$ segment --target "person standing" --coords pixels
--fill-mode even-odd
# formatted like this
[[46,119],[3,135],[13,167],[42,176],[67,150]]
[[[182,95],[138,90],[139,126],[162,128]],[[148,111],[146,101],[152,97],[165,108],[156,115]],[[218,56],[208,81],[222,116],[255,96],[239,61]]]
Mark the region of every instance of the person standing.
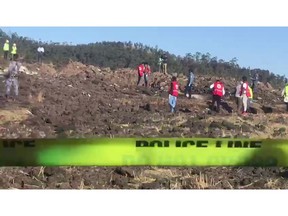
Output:
[[189,69],[188,74],[188,81],[186,86],[185,93],[186,97],[191,99],[192,90],[192,86],[194,81],[195,76],[192,69]]
[[168,58],[166,54],[167,53],[164,54],[161,56],[163,65],[163,73],[166,74],[167,74],[167,68]]
[[3,47],[4,55],[4,59],[7,60],[8,60],[8,56],[10,48],[9,45],[9,40],[5,40],[7,41],[5,42]]
[[144,67],[144,63],[143,61],[140,65],[139,64],[137,68],[138,72],[138,76],[137,87],[139,85],[142,78],[144,74],[145,66]]
[[287,79],[285,80],[286,82],[285,86],[282,91],[281,96],[284,97],[284,102],[286,105],[286,110],[288,113],[288,84]]
[[13,86],[15,95],[17,98],[19,93],[18,88],[19,87],[18,78],[19,70],[21,66],[21,64],[18,60],[18,56],[16,53],[13,60],[11,56],[10,63],[8,68],[8,72],[5,76],[6,80],[6,91],[5,96],[8,100],[10,96],[11,86],[12,88]]
[[240,96],[241,88],[243,83],[241,80],[241,83],[240,81],[236,87],[235,97],[236,99],[237,111],[240,115],[242,112],[243,104],[242,106],[243,102],[242,104],[242,98]]
[[177,98],[179,93],[178,90],[179,92],[179,87],[176,76],[173,76],[171,80],[171,82],[169,90],[169,99],[168,99],[169,101],[170,109],[173,114],[176,110]]
[[151,73],[151,69],[149,64],[146,62],[144,64],[144,75],[145,87],[148,87],[148,77],[149,77]]
[[210,87],[211,90],[212,88],[212,95],[213,93],[212,102],[212,106],[214,110],[215,104],[216,101],[216,112],[219,113],[220,111],[220,106],[222,97],[226,94],[225,93],[224,85],[221,81],[220,78],[216,80],[217,81],[213,83]]
[[250,113],[252,113],[252,110],[253,106],[252,108],[253,100],[253,90],[249,85],[248,87],[250,94],[250,96],[248,98],[247,107],[247,111]]
[[42,65],[42,61],[44,54],[44,47],[40,45],[37,49],[38,57],[38,63],[41,63]]
[[163,71],[162,69],[163,65],[162,67],[163,61],[162,57],[159,57],[158,61],[159,71],[161,74]]
[[248,98],[252,97],[251,96],[251,93],[249,87],[248,80],[247,82],[247,78],[248,77],[244,76],[242,78],[243,85],[242,83],[240,94],[241,99],[242,98],[243,107],[243,111],[242,113],[244,116],[247,115],[248,102]]
[[257,90],[257,86],[259,81],[259,75],[257,71],[252,77],[251,79],[252,83],[252,86],[251,87],[254,92],[258,91]]
[[17,54],[17,47],[15,42],[12,47],[11,56],[12,54],[12,60],[14,60],[14,59]]

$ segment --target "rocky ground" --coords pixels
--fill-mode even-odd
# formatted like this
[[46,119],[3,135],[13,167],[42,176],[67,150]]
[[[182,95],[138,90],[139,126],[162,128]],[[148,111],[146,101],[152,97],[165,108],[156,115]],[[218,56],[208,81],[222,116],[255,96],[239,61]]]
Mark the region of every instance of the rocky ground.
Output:
[[[99,68],[74,62],[70,62],[67,66],[57,70],[51,65],[24,64],[20,78],[20,97],[15,101],[6,101],[3,95],[4,89],[3,76],[0,76],[0,138],[42,138],[65,137],[165,137],[233,137],[274,138],[288,138],[287,129],[288,116],[285,112],[285,107],[280,96],[281,88],[275,89],[268,84],[259,84],[259,90],[255,95],[253,106],[255,112],[246,117],[239,116],[235,111],[234,99],[228,93],[223,102],[223,107],[219,115],[209,109],[210,102],[209,85],[214,81],[215,77],[208,77],[196,76],[196,81],[192,99],[187,99],[181,92],[178,102],[178,109],[176,114],[170,114],[167,102],[167,90],[170,77],[156,72],[150,77],[151,85],[148,89],[142,86],[136,87],[137,74],[135,70],[129,69],[119,69],[113,72],[108,68]],[[192,189],[221,188],[230,189],[267,188],[288,188],[287,169],[283,168],[227,167],[212,167],[208,168],[190,167],[23,167],[1,167],[0,172],[0,188],[30,188],[34,189],[47,188],[72,188],[76,189],[105,188],[160,189]],[[223,79],[228,92],[232,92],[237,81],[231,79]],[[186,79],[184,75],[179,75],[180,89],[184,89]]]

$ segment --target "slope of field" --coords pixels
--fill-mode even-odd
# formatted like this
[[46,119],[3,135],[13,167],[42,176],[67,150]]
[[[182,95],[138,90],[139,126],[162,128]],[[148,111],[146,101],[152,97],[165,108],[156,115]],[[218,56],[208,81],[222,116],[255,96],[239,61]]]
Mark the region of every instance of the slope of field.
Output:
[[[288,116],[285,111],[285,107],[280,96],[281,88],[275,90],[268,84],[259,83],[259,91],[255,93],[254,111],[258,114],[251,114],[246,117],[239,116],[236,112],[234,97],[227,95],[223,101],[223,108],[220,114],[214,113],[209,107],[211,100],[208,86],[215,81],[215,77],[196,77],[193,99],[187,99],[181,91],[178,102],[177,114],[169,113],[167,88],[171,77],[156,72],[150,76],[151,85],[148,89],[142,86],[136,87],[137,75],[136,70],[128,69],[119,69],[113,72],[108,68],[100,68],[71,61],[67,66],[57,72],[52,65],[25,65],[19,78],[20,82],[20,97],[14,101],[7,101],[3,95],[4,89],[3,76],[0,81],[1,94],[0,99],[0,138],[42,138],[65,137],[193,137],[229,137],[288,138],[287,129]],[[1,168],[0,188],[140,188],[144,189],[155,188],[185,189],[194,188],[287,188],[287,170],[283,168],[233,168],[221,167],[215,168],[175,167],[40,167],[10,168],[5,167]],[[223,79],[228,92],[232,92],[236,84],[236,80]],[[186,78],[180,74],[179,79],[181,90],[185,88]]]

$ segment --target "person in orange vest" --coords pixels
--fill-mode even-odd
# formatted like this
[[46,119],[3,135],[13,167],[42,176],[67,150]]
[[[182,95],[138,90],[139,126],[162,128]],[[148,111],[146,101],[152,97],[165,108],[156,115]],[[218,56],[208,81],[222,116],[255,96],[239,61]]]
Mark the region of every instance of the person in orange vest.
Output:
[[137,86],[138,86],[144,74],[145,66],[144,67],[144,63],[143,61],[140,65],[139,64],[137,68],[138,72],[138,77]]
[[169,103],[171,112],[174,113],[176,110],[177,99],[179,92],[178,93],[179,89],[179,85],[177,81],[177,79],[174,75],[171,80],[171,84],[169,90]]
[[216,112],[218,112],[219,114],[221,101],[222,98],[225,94],[224,84],[222,83],[220,78],[216,80],[217,81],[213,83],[210,87],[211,90],[212,88],[212,93],[213,95],[212,100],[212,104],[213,110],[215,107],[215,101],[216,103]]
[[242,97],[243,106],[243,110],[242,115],[247,115],[248,101],[248,100],[251,96],[251,94],[249,86],[247,79],[246,75],[245,77],[244,75],[242,78],[243,85],[242,83],[240,94],[241,99]]

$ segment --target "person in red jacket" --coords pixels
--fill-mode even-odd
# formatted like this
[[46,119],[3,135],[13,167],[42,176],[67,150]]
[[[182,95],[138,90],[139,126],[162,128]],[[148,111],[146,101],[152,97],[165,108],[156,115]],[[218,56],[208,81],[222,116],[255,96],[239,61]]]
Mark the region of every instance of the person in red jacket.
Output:
[[217,79],[215,83],[213,83],[210,87],[210,89],[212,89],[213,98],[212,99],[212,106],[214,109],[215,105],[215,101],[216,103],[216,112],[219,112],[220,110],[221,99],[225,94],[224,84],[222,83],[220,79]]
[[137,86],[138,86],[140,82],[142,77],[143,77],[145,68],[144,63],[145,62],[141,63],[137,68],[138,72],[138,77]]
[[177,80],[178,79],[174,76],[173,75],[171,82],[171,84],[169,90],[169,103],[171,111],[173,114],[176,110],[175,111],[177,100],[177,99],[179,92],[178,93],[179,89],[179,86]]
[[148,63],[146,62],[141,63],[138,67],[138,78],[137,85],[139,85],[142,78],[143,77],[144,77],[145,87],[149,86],[148,85],[148,77],[151,73],[151,69]]
[[144,64],[144,75],[145,87],[149,86],[148,85],[148,75],[149,77],[151,73],[151,69],[150,66],[146,61]]

